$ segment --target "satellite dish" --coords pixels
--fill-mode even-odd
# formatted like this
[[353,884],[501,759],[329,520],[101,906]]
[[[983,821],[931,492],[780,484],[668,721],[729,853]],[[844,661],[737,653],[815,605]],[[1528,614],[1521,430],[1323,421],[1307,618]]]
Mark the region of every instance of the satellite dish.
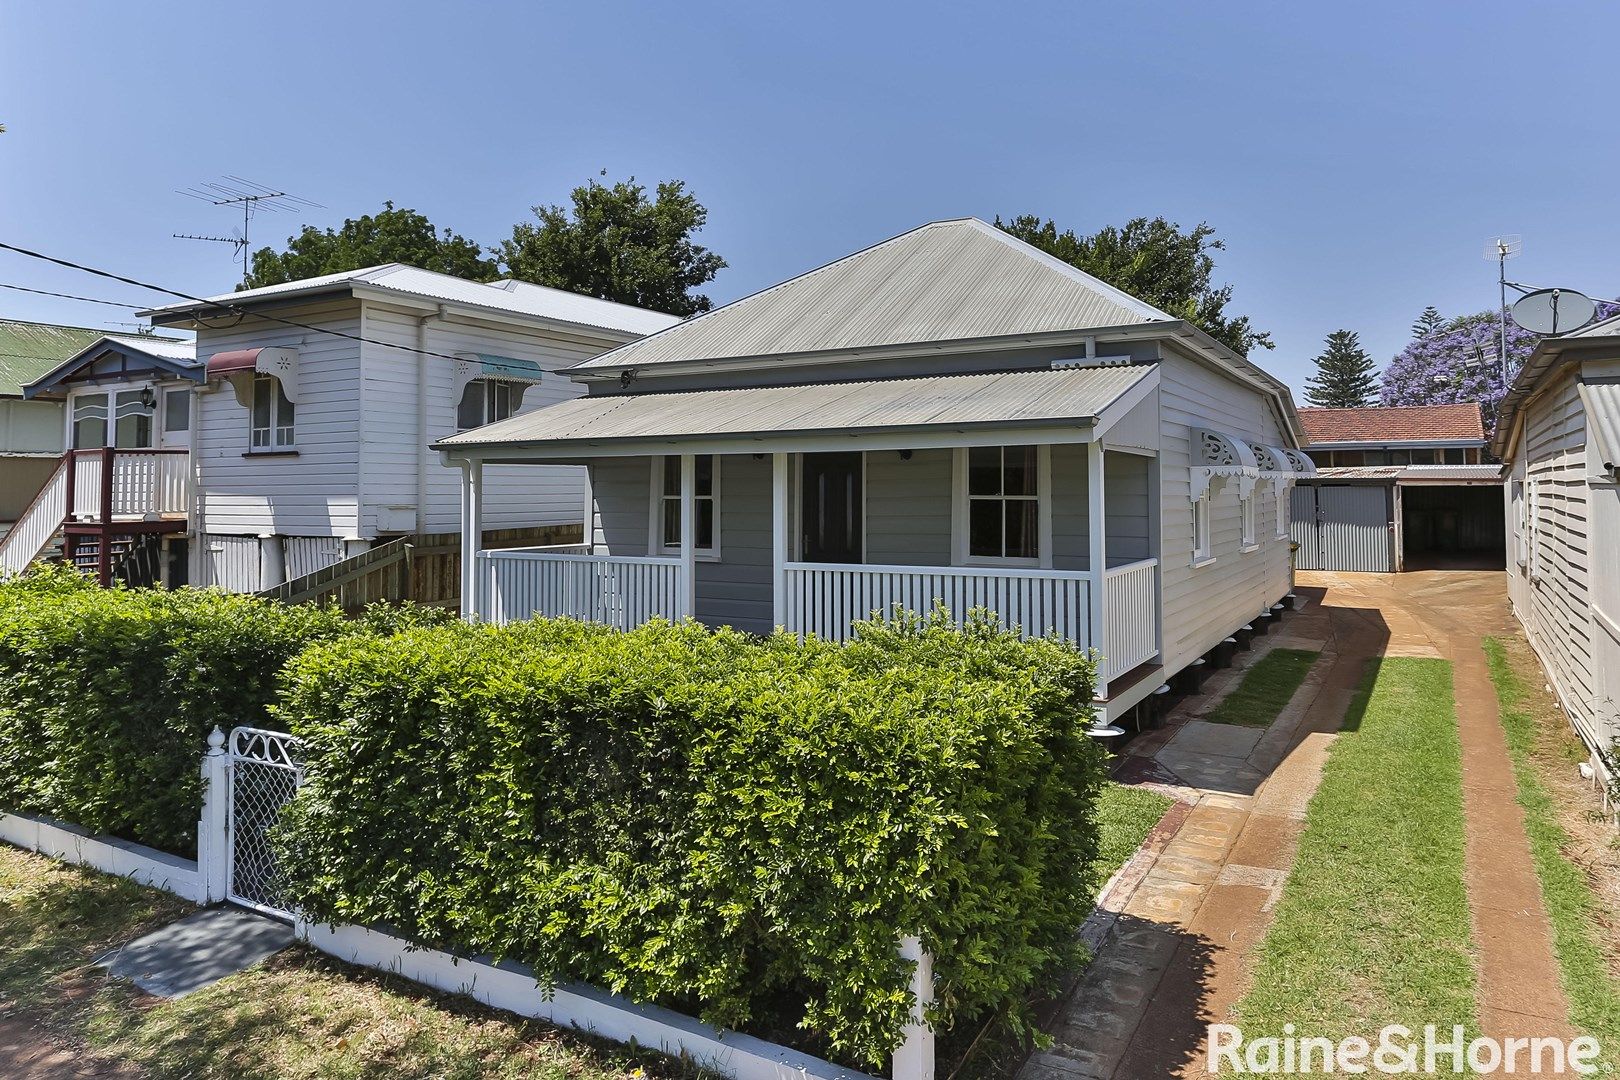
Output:
[[1570,332],[1588,324],[1596,315],[1596,304],[1592,299],[1574,290],[1562,289],[1543,289],[1526,294],[1512,305],[1511,314],[1513,321],[1523,329],[1541,335],[1556,335]]

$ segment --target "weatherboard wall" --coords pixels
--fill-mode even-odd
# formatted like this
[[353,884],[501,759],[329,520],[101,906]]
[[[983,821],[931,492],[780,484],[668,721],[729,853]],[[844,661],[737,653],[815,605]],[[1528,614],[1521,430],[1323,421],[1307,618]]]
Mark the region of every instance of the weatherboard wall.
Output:
[[[425,313],[366,303],[366,338],[388,344],[366,344],[362,394],[366,403],[366,437],[362,465],[365,478],[361,514],[364,535],[409,531],[415,527],[416,469],[424,469],[426,501],[422,532],[447,533],[460,529],[460,473],[426,448],[430,442],[456,433],[459,398],[454,361],[443,357],[474,352],[532,361],[544,369],[541,381],[524,389],[519,415],[584,394],[584,387],[556,372],[609,348],[611,341],[585,339],[530,326],[429,316],[422,347],[435,356],[418,357],[418,322]],[[578,523],[583,518],[585,470],[577,466],[489,466],[484,468],[484,524],[487,529]],[[425,369],[427,391],[426,438],[419,431],[415,405],[419,358]]]
[[1214,560],[1193,566],[1193,514],[1190,493],[1194,430],[1204,427],[1265,445],[1291,445],[1267,396],[1234,377],[1168,350],[1161,364],[1160,400],[1161,404],[1160,483],[1163,664],[1167,671],[1177,672],[1288,593],[1291,581],[1289,540],[1277,538],[1276,503],[1268,483],[1256,486],[1256,547],[1244,552],[1237,479],[1216,484],[1210,507]]
[[[356,342],[327,334],[249,317],[217,329],[205,327],[198,331],[197,355],[204,359],[220,352],[271,346],[295,347],[299,354],[299,399],[296,403],[296,454],[250,453],[250,414],[226,381],[200,386],[195,398],[192,454],[200,489],[200,532],[226,535],[359,536],[360,445],[365,433],[360,406],[360,353]],[[352,299],[279,311],[279,316],[352,335],[361,333],[360,305]]]
[[1511,601],[1577,730],[1590,745],[1605,747],[1617,732],[1614,717],[1599,703],[1620,689],[1620,672],[1609,674],[1620,661],[1620,627],[1609,627],[1620,608],[1608,599],[1606,615],[1596,610],[1606,602],[1594,595],[1593,563],[1598,567],[1598,591],[1614,598],[1620,583],[1612,583],[1620,562],[1614,551],[1620,539],[1613,486],[1590,485],[1586,450],[1587,422],[1577,387],[1577,367],[1555,374],[1521,410],[1522,429],[1513,476],[1522,478],[1527,514],[1523,528],[1515,522],[1508,568]]

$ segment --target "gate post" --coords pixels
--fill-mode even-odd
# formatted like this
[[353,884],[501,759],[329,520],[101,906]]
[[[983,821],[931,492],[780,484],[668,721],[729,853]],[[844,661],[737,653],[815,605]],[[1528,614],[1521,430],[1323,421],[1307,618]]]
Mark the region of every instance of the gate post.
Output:
[[898,949],[902,958],[916,962],[910,989],[915,1002],[911,1022],[904,1027],[902,1043],[893,1053],[891,1072],[893,1080],[935,1080],[935,1033],[926,1020],[926,1009],[934,1001],[932,959],[916,936],[902,936]]
[[203,803],[198,828],[198,872],[202,890],[201,903],[208,904],[224,901],[228,890],[230,852],[227,840],[229,791],[228,758],[225,748],[226,737],[217,725],[208,737],[208,750],[202,761]]

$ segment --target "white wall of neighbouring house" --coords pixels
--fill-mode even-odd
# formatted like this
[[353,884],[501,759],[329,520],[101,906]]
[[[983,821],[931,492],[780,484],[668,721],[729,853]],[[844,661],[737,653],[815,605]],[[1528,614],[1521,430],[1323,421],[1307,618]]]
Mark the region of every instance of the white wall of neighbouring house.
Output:
[[[400,345],[365,344],[362,392],[366,405],[360,515],[362,536],[416,529],[417,467],[424,468],[426,503],[419,532],[452,533],[460,529],[460,473],[426,448],[433,441],[456,433],[459,398],[455,362],[444,357],[480,353],[536,362],[544,371],[539,382],[524,388],[519,415],[585,394],[585,388],[559,372],[628,339],[590,336],[532,325],[500,323],[458,316],[427,318],[421,349],[442,355],[421,357],[427,386],[426,439],[420,437],[416,409],[417,365],[418,325],[424,313],[367,301],[364,318],[366,339]],[[490,530],[579,523],[583,520],[586,476],[583,466],[490,466],[484,469],[484,527]]]
[[1161,364],[1160,403],[1160,479],[1163,664],[1169,673],[1180,670],[1283,597],[1291,585],[1290,546],[1286,528],[1277,528],[1277,502],[1265,480],[1255,487],[1256,547],[1243,551],[1238,481],[1234,477],[1216,485],[1210,503],[1214,561],[1193,566],[1193,506],[1190,497],[1194,453],[1193,432],[1200,428],[1216,430],[1254,444],[1291,446],[1268,395],[1232,375],[1167,349]]
[[1592,484],[1587,453],[1587,419],[1578,390],[1580,368],[1572,365],[1550,376],[1518,413],[1522,427],[1510,476],[1508,502],[1512,506],[1514,483],[1523,478],[1524,521],[1507,523],[1513,540],[1508,565],[1510,599],[1575,728],[1591,746],[1607,746],[1618,731],[1613,706],[1603,701],[1620,691],[1620,673],[1608,674],[1620,660],[1620,565],[1620,509],[1612,483]]

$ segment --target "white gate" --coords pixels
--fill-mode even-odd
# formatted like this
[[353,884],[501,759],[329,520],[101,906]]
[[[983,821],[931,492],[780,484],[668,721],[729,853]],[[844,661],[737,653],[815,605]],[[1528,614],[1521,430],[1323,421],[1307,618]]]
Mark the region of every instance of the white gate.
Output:
[[228,752],[228,786],[226,839],[227,866],[226,895],[230,901],[275,917],[289,917],[292,913],[285,895],[285,878],[275,857],[270,834],[283,808],[290,802],[304,776],[300,742],[289,734],[239,726],[231,731]]

